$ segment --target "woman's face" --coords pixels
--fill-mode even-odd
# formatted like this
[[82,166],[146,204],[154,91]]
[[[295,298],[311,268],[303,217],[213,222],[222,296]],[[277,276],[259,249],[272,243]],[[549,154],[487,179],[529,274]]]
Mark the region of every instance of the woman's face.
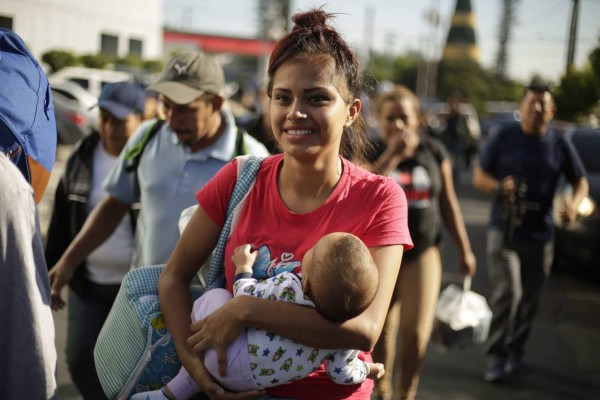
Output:
[[400,100],[388,100],[381,105],[381,110],[379,110],[379,123],[383,131],[383,134],[387,139],[394,135],[400,135],[417,134],[419,127],[419,118],[412,103],[409,99],[402,99]]
[[340,92],[345,93],[346,88],[343,79],[336,79],[332,61],[318,55],[305,59],[292,59],[281,65],[273,77],[270,111],[273,133],[284,153],[303,159],[314,159],[324,157],[338,157],[343,129],[349,126],[358,116],[361,102],[357,99],[348,105]]
[[384,139],[389,142],[392,138],[406,140],[411,135],[418,135],[419,120],[412,101],[407,98],[397,100],[390,100],[386,101],[382,104],[378,114],[379,121]]

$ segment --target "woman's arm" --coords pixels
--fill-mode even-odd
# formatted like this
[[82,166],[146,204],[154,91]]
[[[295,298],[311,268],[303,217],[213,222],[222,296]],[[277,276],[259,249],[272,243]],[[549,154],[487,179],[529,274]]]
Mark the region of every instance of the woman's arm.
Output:
[[371,164],[370,164],[365,168],[372,172],[385,176],[387,176],[395,169],[402,160],[402,156],[397,152],[393,146],[388,146],[380,156]]
[[378,268],[380,280],[378,293],[369,308],[358,317],[340,324],[328,321],[314,309],[285,302],[265,300],[247,296],[236,297],[205,319],[192,324],[192,329],[195,333],[187,341],[198,352],[211,348],[217,349],[220,368],[226,366],[226,348],[244,327],[257,327],[306,345],[318,348],[335,348],[371,350],[377,341],[382,329],[398,275],[403,251],[402,245],[371,247],[370,252]]
[[199,357],[187,344],[186,340],[191,333],[190,329],[192,306],[189,294],[189,285],[200,267],[209,256],[216,244],[220,233],[220,228],[210,218],[199,205],[194,213],[181,236],[166,266],[159,279],[158,286],[160,302],[166,323],[174,341],[178,355],[187,371],[195,378],[195,372],[202,361]]
[[[208,258],[217,243],[221,230],[206,213],[200,205],[194,213],[181,236],[164,270],[159,279],[158,285],[160,302],[167,326],[173,338],[179,358],[186,370],[208,395],[212,398],[239,400],[254,398],[262,392],[254,391],[238,393],[225,392],[212,378],[204,366],[203,353],[198,354],[188,345],[186,340],[192,333],[190,328],[192,307],[189,294],[189,285],[200,267]],[[241,328],[235,334],[234,340],[241,331]],[[226,367],[221,371],[225,375]]]
[[440,166],[442,181],[442,189],[439,200],[441,213],[446,227],[459,249],[460,257],[460,267],[463,274],[471,276],[475,275],[476,265],[476,260],[472,250],[456,194],[452,176],[452,166],[450,160],[446,158],[442,162]]

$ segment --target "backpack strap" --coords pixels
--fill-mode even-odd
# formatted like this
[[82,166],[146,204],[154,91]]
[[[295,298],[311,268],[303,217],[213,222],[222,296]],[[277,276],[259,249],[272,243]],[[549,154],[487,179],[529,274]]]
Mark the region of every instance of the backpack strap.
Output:
[[226,221],[221,232],[217,245],[213,253],[209,269],[208,277],[206,283],[206,287],[209,288],[224,274],[224,261],[225,247],[229,238],[231,228],[236,208],[250,191],[254,184],[259,169],[264,159],[255,155],[245,156],[237,157],[238,165],[238,176],[228,204],[226,215]]
[[236,135],[236,140],[235,151],[233,155],[232,159],[237,157],[240,156],[248,154],[245,144],[244,136],[248,133],[242,128],[238,127],[237,126]]
[[126,171],[129,172],[137,171],[142,155],[146,146],[149,142],[156,134],[164,124],[167,121],[158,119],[152,126],[147,129],[139,143],[134,146],[128,150],[124,157],[127,162]]

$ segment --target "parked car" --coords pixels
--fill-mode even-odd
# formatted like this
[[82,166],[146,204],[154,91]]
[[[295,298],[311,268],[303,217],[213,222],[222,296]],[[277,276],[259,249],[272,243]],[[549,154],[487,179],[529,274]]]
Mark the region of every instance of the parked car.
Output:
[[487,116],[481,120],[481,128],[482,136],[486,137],[494,134],[498,129],[507,124],[519,122],[521,118],[520,112],[518,110],[518,104],[514,102],[498,101],[484,103],[484,108]]
[[58,141],[63,144],[72,144],[83,137],[89,135],[93,130],[97,129],[98,119],[97,97],[74,83],[70,82],[51,84],[57,127]]
[[134,78],[133,74],[127,72],[83,67],[66,67],[48,76],[51,85],[61,84],[65,82],[71,82],[77,84],[91,93],[98,98],[103,87],[109,83],[125,81],[129,82],[133,82]]
[[558,211],[563,200],[563,196],[569,194],[570,186],[566,185],[563,192],[559,192],[554,202],[556,232],[555,253],[555,266],[569,269],[580,268],[600,274],[600,136],[600,129],[578,128],[565,134],[565,136],[573,145],[578,153],[586,169],[589,186],[589,194],[580,204],[576,221],[566,226],[561,223],[558,217]]

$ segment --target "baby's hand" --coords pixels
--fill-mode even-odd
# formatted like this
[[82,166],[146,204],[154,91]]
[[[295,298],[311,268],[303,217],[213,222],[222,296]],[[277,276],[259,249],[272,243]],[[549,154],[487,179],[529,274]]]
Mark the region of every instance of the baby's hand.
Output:
[[383,364],[381,363],[373,363],[365,362],[369,368],[368,378],[370,378],[374,380],[377,380],[381,378],[385,373],[385,369]]
[[236,248],[232,256],[232,260],[236,268],[235,273],[236,275],[240,273],[247,272],[252,272],[252,267],[256,259],[257,255],[257,251],[252,249],[254,247],[250,244],[245,244]]

